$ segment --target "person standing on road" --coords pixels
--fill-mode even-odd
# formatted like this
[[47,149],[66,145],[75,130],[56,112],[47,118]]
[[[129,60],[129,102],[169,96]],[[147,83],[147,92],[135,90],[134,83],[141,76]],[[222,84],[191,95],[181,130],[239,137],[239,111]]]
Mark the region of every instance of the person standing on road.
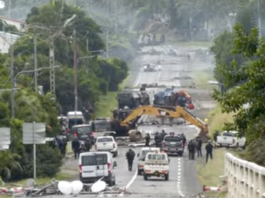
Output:
[[67,142],[66,138],[63,138],[62,141],[62,147],[61,151],[63,156],[65,157],[66,156],[66,152]]
[[158,132],[156,133],[154,138],[156,147],[159,148],[160,142],[159,133]]
[[194,160],[195,158],[195,147],[194,140],[190,140],[192,141],[189,141],[188,147],[189,153],[189,158],[190,160]]
[[197,156],[198,157],[202,157],[202,150],[201,152],[202,145],[202,141],[199,136],[198,138],[197,136],[196,142]]
[[213,146],[211,142],[211,141],[210,139],[205,147],[206,151],[206,164],[208,161],[209,156],[211,159],[213,159],[213,153],[212,155],[213,150]]
[[78,139],[77,140],[77,136],[72,142],[72,149],[74,152],[75,159],[79,158],[80,150],[80,143]]
[[186,142],[186,138],[184,134],[182,132],[181,136],[183,140],[183,143],[185,149]]
[[148,132],[145,138],[145,146],[148,147],[149,147],[150,141],[150,136]]
[[131,149],[130,148],[126,154],[126,158],[128,163],[128,167],[129,171],[132,171],[132,167],[135,155],[135,152]]

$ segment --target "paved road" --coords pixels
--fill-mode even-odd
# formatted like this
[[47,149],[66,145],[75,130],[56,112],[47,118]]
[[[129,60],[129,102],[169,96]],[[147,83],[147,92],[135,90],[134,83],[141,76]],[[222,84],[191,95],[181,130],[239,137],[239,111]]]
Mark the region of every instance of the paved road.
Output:
[[[156,179],[151,179],[145,182],[142,176],[135,176],[136,171],[137,161],[135,161],[133,171],[129,172],[127,169],[127,163],[125,159],[125,154],[128,148],[124,147],[119,147],[119,155],[116,159],[118,167],[115,169],[116,177],[116,182],[118,186],[123,187],[127,185],[131,180],[132,183],[129,189],[133,194],[128,196],[133,198],[148,197],[189,197],[200,192],[202,189],[197,180],[195,161],[188,160],[187,155],[187,149],[184,153],[184,157],[170,157],[170,175],[169,181],[167,181]],[[139,63],[141,67],[137,67],[140,71],[136,76],[135,74],[134,86],[138,86],[147,83],[156,83],[165,84],[169,86],[181,86],[181,80],[173,78],[181,76],[189,66],[189,61],[186,56],[190,49],[186,49],[182,51],[178,49],[179,52],[183,52],[183,56],[174,57],[166,55],[169,50],[170,46],[165,46],[163,47],[155,47],[155,51],[160,51],[162,55],[145,55],[141,56]],[[161,131],[162,128],[166,128],[167,132],[174,131],[180,133],[185,133],[188,139],[194,138],[194,137],[198,132],[194,127],[186,126],[171,126],[173,127],[165,126],[140,126],[143,128],[153,131]],[[163,62],[162,60],[170,62],[175,62],[174,64],[170,63],[162,63],[161,67],[161,71],[155,72],[142,72],[142,66],[147,62],[153,63],[159,61]],[[72,160],[67,162],[67,164],[77,171],[78,168],[78,164],[77,160]],[[156,92],[164,89],[160,88],[147,89],[152,92]],[[143,51],[151,50],[148,48]],[[137,153],[139,149],[135,149]]]

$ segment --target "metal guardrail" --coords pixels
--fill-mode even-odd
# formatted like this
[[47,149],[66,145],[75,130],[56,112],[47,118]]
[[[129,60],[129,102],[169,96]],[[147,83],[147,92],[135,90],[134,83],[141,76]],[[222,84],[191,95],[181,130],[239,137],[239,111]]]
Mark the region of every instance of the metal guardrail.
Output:
[[265,198],[265,167],[260,166],[254,163],[243,160],[238,158],[234,156],[230,153],[226,153],[225,158],[225,174],[227,175],[228,189],[227,198]]

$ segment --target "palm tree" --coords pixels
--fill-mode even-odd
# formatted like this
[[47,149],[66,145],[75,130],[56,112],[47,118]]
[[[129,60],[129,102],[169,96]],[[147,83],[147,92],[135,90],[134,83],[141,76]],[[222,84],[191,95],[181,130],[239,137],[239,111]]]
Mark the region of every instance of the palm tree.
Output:
[[20,163],[18,161],[21,157],[19,155],[12,153],[9,151],[0,151],[0,176],[1,174],[5,174],[5,175],[8,180],[11,176],[11,171],[15,169],[20,170],[22,170]]

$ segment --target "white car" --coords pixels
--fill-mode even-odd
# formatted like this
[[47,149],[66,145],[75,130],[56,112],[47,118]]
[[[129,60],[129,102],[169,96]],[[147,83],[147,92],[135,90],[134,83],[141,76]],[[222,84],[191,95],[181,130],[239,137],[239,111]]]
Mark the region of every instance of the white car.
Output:
[[102,137],[98,137],[95,144],[95,150],[98,151],[107,151],[113,154],[114,157],[118,156],[118,146],[114,138],[112,137],[114,136],[100,136]]
[[144,66],[144,71],[147,72],[161,71],[161,66],[156,65],[152,64],[148,64]]

